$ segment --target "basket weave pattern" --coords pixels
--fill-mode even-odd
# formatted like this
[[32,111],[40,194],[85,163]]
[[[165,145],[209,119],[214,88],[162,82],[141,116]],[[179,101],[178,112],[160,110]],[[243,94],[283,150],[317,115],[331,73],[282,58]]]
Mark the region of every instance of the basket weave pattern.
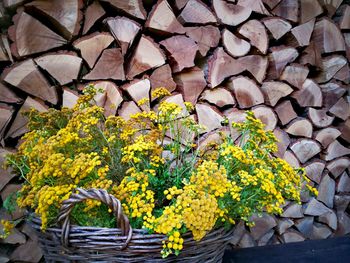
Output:
[[[77,189],[79,193],[71,195],[69,199],[65,200],[62,204],[58,218],[58,222],[62,223],[62,228],[55,227],[46,229],[45,233],[40,231],[40,227],[41,223],[40,219],[34,216],[32,222],[33,227],[37,231],[46,262],[158,262],[221,262],[226,246],[231,238],[233,230],[227,231],[221,228],[208,233],[200,242],[194,241],[189,233],[184,235],[184,247],[179,256],[171,255],[163,260],[160,253],[163,245],[161,241],[166,240],[166,236],[158,234],[149,234],[144,230],[131,228],[127,216],[123,213],[120,201],[113,196],[108,194],[105,190],[90,189],[90,190]],[[107,228],[72,226],[70,224],[69,215],[74,205],[86,199],[91,199],[98,200],[108,205],[116,217],[117,221],[117,228]]]

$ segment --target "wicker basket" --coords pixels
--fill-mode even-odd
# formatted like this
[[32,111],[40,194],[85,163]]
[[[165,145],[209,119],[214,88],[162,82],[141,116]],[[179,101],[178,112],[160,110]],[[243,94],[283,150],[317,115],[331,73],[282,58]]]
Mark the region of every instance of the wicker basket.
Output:
[[[160,253],[162,246],[162,241],[166,239],[165,235],[155,234],[149,234],[143,230],[137,229],[132,229],[127,218],[123,213],[120,202],[114,196],[110,195],[104,190],[89,189],[89,190],[77,189],[80,193],[71,195],[70,198],[64,201],[61,208],[58,220],[62,224],[62,228],[49,228],[44,232],[40,231],[41,222],[39,218],[34,216],[31,221],[34,228],[37,231],[46,262],[187,262],[191,263],[198,262],[221,262],[226,246],[231,238],[233,230],[227,231],[222,228],[213,231],[209,233],[199,242],[194,241],[190,234],[184,234],[184,247],[179,256],[171,255],[163,260]],[[93,199],[101,201],[109,206],[113,211],[117,219],[118,228],[107,228],[72,226],[70,224],[69,215],[74,205],[86,199]]]

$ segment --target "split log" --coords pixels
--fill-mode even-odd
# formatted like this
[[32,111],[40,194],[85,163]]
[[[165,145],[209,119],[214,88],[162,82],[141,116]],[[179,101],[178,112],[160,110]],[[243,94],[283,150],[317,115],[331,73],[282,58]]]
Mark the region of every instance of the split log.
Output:
[[[329,212],[319,216],[318,219],[318,221],[326,224],[334,230],[338,229],[337,228],[337,215],[332,211]],[[334,193],[333,196],[334,198]],[[332,201],[333,203],[333,200]]]
[[121,48],[123,56],[124,55],[125,55],[128,50],[133,43],[134,40],[136,36],[141,29],[141,25],[132,20],[129,19],[125,17],[116,17],[114,18],[107,18],[105,21],[107,24],[111,33],[118,43]]
[[184,99],[182,95],[183,94],[175,94],[170,96],[163,99],[163,100],[170,103],[174,103],[180,106],[182,109],[181,115],[184,117],[189,116],[189,112],[188,112],[186,107],[184,103]]
[[46,1],[36,0],[25,5],[28,7],[34,8],[34,13],[35,11],[44,16],[46,21],[52,24],[59,33],[64,37],[69,40],[74,36],[75,36],[79,33],[81,21],[83,17],[81,10],[79,10],[83,8],[83,0],[52,0],[48,2]]
[[245,37],[250,40],[251,45],[257,48],[262,54],[266,54],[268,46],[268,42],[269,42],[266,30],[262,23],[257,20],[249,20],[249,21],[243,24],[238,31],[239,33]]
[[121,107],[118,111],[118,116],[119,116],[126,120],[129,120],[131,116],[137,113],[140,113],[141,111],[140,109],[134,101],[126,101],[125,103],[124,101]]
[[6,53],[10,61],[12,62],[14,61],[12,56],[9,40],[7,36],[5,35],[1,35],[2,48],[4,51],[5,52],[6,50]]
[[191,38],[184,36],[178,35],[180,36],[174,36],[170,38],[164,40],[159,43],[168,51],[170,60],[170,64],[173,72],[179,72],[185,68],[187,68],[195,66],[194,61],[196,54],[198,50],[198,46]]
[[318,194],[317,199],[318,200],[324,203],[327,207],[332,208],[333,208],[333,203],[335,191],[335,181],[327,175],[325,175],[322,179],[319,186],[318,190]]
[[318,82],[319,83],[324,83],[328,81],[341,69],[347,64],[347,60],[343,56],[337,55],[332,55],[322,59],[321,70],[321,71],[314,80]]
[[203,133],[212,131],[213,130],[218,129],[222,127],[222,123],[224,119],[221,113],[215,108],[209,105],[199,103],[195,106],[198,119],[198,124],[204,126],[204,130],[202,131]]
[[349,144],[350,142],[350,119],[347,120],[343,123],[340,125],[339,129],[341,133],[341,138],[348,142]]
[[347,208],[350,202],[350,195],[335,195],[334,202],[335,207],[338,213],[339,212],[344,212]]
[[299,2],[294,0],[282,0],[272,11],[273,14],[275,15],[291,21],[294,22],[298,22],[299,14]]
[[194,105],[195,105],[199,96],[207,85],[204,75],[204,72],[200,69],[196,67],[183,71],[179,73],[174,76],[174,79],[177,85],[178,90],[183,94],[184,100],[190,102]]
[[100,2],[94,1],[92,4],[87,7],[84,17],[83,35],[85,35],[92,27],[96,22],[98,20],[105,15],[105,11],[104,10],[99,3]]
[[232,123],[241,123],[245,121],[246,119],[246,113],[244,110],[240,110],[236,108],[231,108],[227,110],[226,110],[223,112],[227,119],[228,119],[229,123],[228,127],[230,128],[230,132],[232,140],[236,141],[241,135],[241,132],[236,129],[237,128],[232,128]]
[[322,175],[326,165],[325,162],[324,162],[320,160],[315,160],[313,161],[308,163],[304,166],[305,172],[307,177],[313,181],[318,184],[321,182]]
[[21,136],[28,131],[27,126],[28,120],[24,115],[23,117],[23,112],[27,111],[33,108],[39,111],[39,112],[43,112],[47,110],[47,108],[44,103],[45,102],[41,101],[35,100],[30,97],[27,97],[23,105],[22,105],[8,131],[5,136],[5,138],[15,138]]
[[239,64],[246,70],[251,73],[254,78],[255,78],[257,82],[261,83],[264,80],[268,66],[268,60],[266,57],[257,55],[251,55],[249,56],[245,56],[238,59]]
[[308,67],[298,64],[293,63],[287,66],[286,66],[280,77],[280,79],[285,81],[297,88],[299,89],[301,88],[309,73],[309,71]]
[[186,4],[189,0],[175,0],[175,4],[174,2],[175,7],[179,10],[183,9]]
[[280,99],[287,96],[293,92],[293,89],[287,84],[282,82],[274,81],[271,81],[267,82],[263,82],[261,89],[264,95],[266,105],[275,106]]
[[93,34],[83,37],[75,41],[73,44],[74,47],[80,50],[82,58],[86,61],[90,68],[93,68],[96,62],[102,51],[108,47],[113,41],[114,40],[112,36],[110,34],[106,33],[93,33]]
[[311,122],[306,119],[299,117],[291,122],[287,127],[285,130],[287,133],[291,135],[303,137],[310,138],[312,137],[313,129]]
[[132,16],[133,17],[143,20],[145,20],[147,16],[147,13],[144,8],[142,2],[142,0],[131,0],[127,1],[121,0],[102,0],[103,2],[107,2],[114,7]]
[[283,46],[279,46],[277,47],[273,47],[271,48],[271,52],[269,55],[269,60],[270,64],[268,70],[268,79],[278,79],[282,73],[287,64],[292,62],[299,56],[298,52],[295,48]]
[[212,88],[216,87],[227,78],[234,75],[241,73],[244,69],[242,64],[240,61],[236,60],[227,54],[227,53],[220,47],[215,50],[213,55],[208,59],[208,81],[211,85]]
[[282,213],[281,217],[288,218],[300,218],[304,217],[302,209],[302,206],[300,204],[292,203],[292,204],[285,208],[284,212]]
[[198,45],[199,51],[202,56],[205,57],[210,48],[218,46],[220,38],[220,32],[218,28],[211,25],[206,25],[208,26],[194,27],[186,27],[186,35],[188,36],[195,41]]
[[241,5],[242,6],[251,8],[254,12],[264,15],[271,16],[271,14],[265,7],[262,1],[263,0],[238,0],[237,5]]
[[319,0],[320,4],[326,9],[329,17],[332,17],[335,13],[338,8],[342,2],[342,0]]
[[336,140],[341,134],[341,133],[338,129],[331,127],[327,127],[329,128],[325,128],[316,132],[314,136],[315,140],[316,140],[321,143],[321,144],[323,148],[327,148],[328,145]]
[[277,5],[278,4],[280,4],[278,3],[282,1],[280,0],[262,0],[270,9],[274,9]]
[[345,51],[345,45],[343,37],[337,25],[331,20],[327,18],[322,18],[322,19],[316,22],[312,36],[312,40],[317,44],[322,53],[329,53],[339,51]]
[[35,59],[34,58],[35,63],[39,65],[43,69],[46,71],[53,77],[57,80],[60,85],[64,85],[69,83],[77,79],[81,68],[82,63],[82,59],[73,52],[61,52],[57,53],[46,54]]
[[346,120],[350,117],[350,97],[347,97],[346,101],[342,96],[333,107],[332,105],[332,107],[328,111],[337,117],[345,121]]
[[2,141],[5,133],[5,131],[8,125],[11,120],[12,116],[14,112],[14,108],[8,105],[0,103],[0,142]]
[[308,79],[307,78],[303,84],[301,89],[294,92],[291,96],[296,99],[297,103],[302,107],[321,107],[322,105],[322,93],[320,87],[312,80]]
[[261,91],[254,81],[246,77],[240,76],[241,77],[232,78],[229,83],[228,87],[234,92],[235,96],[236,99],[240,108],[244,109],[248,108],[264,103],[264,97]]
[[321,67],[322,65],[322,59],[320,50],[314,42],[311,42],[304,50],[301,54],[299,59],[299,63],[303,65],[307,65],[307,64],[312,66]]
[[109,49],[106,49],[103,51],[101,56],[92,70],[87,74],[82,78],[88,80],[109,79],[120,80],[125,80],[125,75],[123,65],[124,59],[119,48],[113,48]]
[[343,35],[344,37],[346,49],[346,56],[349,61],[350,59],[350,33],[344,33]]
[[342,86],[335,82],[330,82],[319,86],[320,87],[322,92],[323,98],[323,107],[328,110],[344,95],[346,91]]
[[340,193],[349,193],[350,191],[350,178],[349,176],[345,171],[341,176],[338,182],[337,187],[337,192]]
[[349,84],[350,80],[350,70],[348,64],[346,64],[334,75],[334,79],[339,80],[347,84]]
[[[0,61],[11,61],[9,60],[13,61],[10,58],[9,54],[11,54],[10,48],[9,50],[10,52],[7,51],[5,47],[3,41],[4,43],[4,39],[6,42],[6,36],[4,36],[0,35]],[[7,42],[6,44],[8,44]]]
[[[21,12],[13,17],[14,25],[8,29],[8,33],[10,38],[14,43],[11,44],[11,50],[13,55],[17,57],[22,57],[46,51],[66,44],[66,40],[62,37],[51,30],[45,26],[40,22],[31,16],[24,12]],[[39,34],[34,32],[41,32]]]
[[326,167],[333,176],[335,178],[336,178],[340,175],[347,169],[350,167],[350,159],[348,158],[343,158],[345,157],[337,159],[336,159],[328,163]]
[[14,91],[6,86],[2,83],[0,81],[0,91],[1,89],[0,97],[0,102],[11,103],[21,103],[22,101],[22,99],[16,95]]
[[98,81],[93,83],[96,89],[102,90],[102,92],[98,93],[94,96],[94,100],[96,101],[96,105],[104,108],[104,115],[107,117],[111,115],[114,116],[116,113],[118,108],[122,102],[123,100],[122,93],[114,83],[109,81]]
[[142,99],[146,98],[149,101],[142,105],[138,105],[141,109],[145,111],[149,111],[150,109],[150,102],[149,98],[151,85],[150,87],[150,81],[147,79],[139,80],[135,79],[129,83],[122,86],[121,89],[125,90],[136,104]]
[[155,31],[158,33],[167,34],[171,34],[178,33],[180,34],[185,33],[185,30],[181,24],[176,18],[170,6],[166,0],[158,0],[157,4],[155,5],[149,15],[147,20],[145,24],[145,27]]
[[328,161],[335,159],[339,157],[342,157],[350,154],[350,149],[345,147],[341,144],[340,144],[338,140],[336,140],[334,141],[328,145],[325,155],[325,160]]
[[200,98],[200,100],[204,100],[221,108],[227,106],[231,105],[235,105],[235,100],[231,93],[226,89],[222,87],[216,87],[218,88],[204,90]]
[[314,140],[308,139],[300,139],[302,140],[298,140],[290,146],[291,149],[301,163],[304,163],[319,153],[320,153],[321,149],[320,145],[316,142]]
[[350,5],[343,5],[341,8],[340,13],[341,11],[341,17],[338,23],[341,30],[346,30],[350,29]]
[[73,108],[75,104],[76,104],[79,97],[79,94],[75,91],[68,88],[63,88],[62,103],[62,107]]
[[222,37],[223,45],[225,49],[228,53],[234,57],[237,57],[244,56],[249,52],[251,45],[246,41],[245,40],[235,36],[235,35],[225,28],[222,32]]
[[314,217],[310,216],[304,216],[304,218],[295,220],[295,226],[297,230],[301,233],[303,237],[308,238],[310,238],[313,229]]
[[300,23],[305,23],[315,18],[321,14],[323,13],[323,9],[321,5],[320,5],[318,1],[310,0],[301,0],[300,5]]
[[331,210],[322,203],[318,201],[314,198],[312,198],[308,203],[304,212],[305,215],[318,216],[319,216],[326,213],[330,212]]
[[275,129],[277,124],[277,117],[273,110],[271,108],[264,106],[257,106],[252,109],[252,113],[253,112],[255,117],[261,120],[264,125],[264,130],[269,130],[271,131]]
[[289,100],[287,100],[280,103],[275,107],[275,111],[277,114],[280,121],[282,125],[286,125],[288,123],[292,120],[296,118],[297,116],[296,112],[295,112],[291,103]]
[[272,216],[266,213],[264,213],[260,216],[256,215],[251,216],[253,217],[251,218],[254,223],[254,226],[250,227],[250,231],[254,239],[257,240],[261,239],[264,235],[277,225],[277,221],[274,216]]
[[51,103],[55,105],[58,101],[58,96],[55,88],[49,86],[50,85],[35,65],[32,59],[29,59],[14,65],[9,68],[5,69],[1,77],[4,81],[28,93]]
[[165,57],[158,45],[153,41],[150,37],[142,36],[127,66],[127,79],[131,80],[137,75],[152,68],[155,68],[165,64]]
[[183,24],[192,24],[190,23],[199,24],[203,24],[216,23],[217,19],[216,18],[212,12],[209,7],[199,0],[189,0],[182,11],[178,17],[178,20]]
[[165,88],[171,92],[175,90],[176,86],[176,84],[172,77],[171,67],[167,64],[164,65],[154,70],[149,79],[151,84],[151,88],[154,89],[161,87]]
[[299,25],[293,28],[291,31],[292,34],[296,40],[298,44],[298,46],[308,46],[310,43],[311,36],[314,28],[315,23],[315,19],[312,19],[306,23]]
[[319,128],[323,128],[327,127],[333,123],[334,117],[332,116],[327,115],[327,110],[323,109],[319,109],[309,108],[308,111],[308,116],[311,121],[313,124],[315,126]]
[[212,5],[213,3],[213,8],[218,18],[219,22],[223,23],[224,24],[232,26],[236,26],[247,20],[251,14],[252,10],[250,7],[244,7],[242,6],[229,3],[223,0],[213,0]]
[[288,150],[284,153],[283,158],[286,162],[287,162],[294,168],[298,168],[300,167],[300,163],[296,156],[292,151]]
[[278,140],[277,143],[278,150],[273,154],[276,156],[282,159],[290,143],[290,139],[288,135],[285,131],[278,128],[275,128],[273,132],[277,140]]
[[286,232],[286,230],[290,228],[290,227],[294,225],[294,224],[293,220],[289,219],[279,219],[278,222],[278,226],[277,224],[276,230],[279,235],[281,235]]
[[290,31],[292,27],[290,23],[283,19],[276,17],[267,17],[269,18],[264,18],[262,21],[267,29],[269,30],[275,40],[278,40],[288,32]]

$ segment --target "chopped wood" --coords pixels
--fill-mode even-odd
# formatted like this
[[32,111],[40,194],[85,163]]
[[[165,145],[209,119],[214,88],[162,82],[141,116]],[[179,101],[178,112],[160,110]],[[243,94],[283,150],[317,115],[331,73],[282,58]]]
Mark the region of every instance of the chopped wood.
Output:
[[281,75],[283,71],[287,64],[292,62],[297,58],[299,54],[297,50],[295,48],[284,46],[279,46],[277,47],[273,47],[271,48],[271,52],[269,55],[269,60],[270,64],[268,70],[268,79],[278,79]]
[[5,69],[1,77],[4,81],[28,93],[51,103],[55,105],[58,101],[58,96],[55,88],[50,86],[50,85],[35,65],[33,59],[29,59],[22,62],[13,65],[9,68]]
[[333,176],[335,178],[336,178],[343,173],[346,169],[350,167],[350,159],[348,158],[346,158],[342,157],[344,158],[339,158],[332,161],[327,164],[327,167],[326,167]]
[[[10,38],[14,43],[11,44],[11,50],[13,55],[17,57],[22,57],[38,53],[52,49],[66,44],[66,40],[62,37],[51,30],[45,26],[40,22],[25,12],[21,12],[13,17],[14,25],[8,29],[8,33]],[[41,32],[39,34],[34,32]]]
[[4,46],[3,41],[3,36],[0,36],[0,61],[10,61],[9,53],[10,55],[11,53],[12,52],[7,52],[7,51]]
[[181,23],[186,24],[190,23],[189,24],[193,23],[197,24],[201,24],[216,23],[217,19],[216,18],[212,12],[209,7],[199,0],[189,0],[184,8],[178,17],[178,19]]
[[329,53],[339,51],[345,51],[345,46],[344,39],[338,27],[333,21],[328,18],[322,18],[322,19],[316,22],[312,36],[312,40],[315,41],[315,42],[322,53]]
[[328,110],[329,109],[338,101],[340,97],[342,97],[345,93],[346,91],[342,86],[335,82],[328,82],[328,83],[321,85],[320,85],[323,96],[323,107]]
[[46,71],[58,81],[60,85],[64,85],[69,83],[77,79],[81,68],[82,63],[82,59],[75,54],[77,53],[71,52],[61,52],[59,53],[46,54],[35,59],[34,58],[35,63],[39,65],[43,69]]
[[296,156],[292,151],[288,150],[284,153],[283,158],[283,159],[289,163],[293,168],[298,168],[300,167],[300,163]]
[[177,9],[180,10],[183,8],[184,8],[184,7],[189,0],[175,0],[175,3],[174,4]]
[[320,87],[312,80],[308,79],[307,78],[303,84],[301,89],[294,92],[293,92],[291,96],[296,99],[297,103],[302,107],[321,107],[322,105],[322,93]]
[[119,48],[112,48],[110,49],[106,49],[103,51],[101,56],[92,70],[88,74],[83,77],[83,79],[90,80],[104,79],[125,80],[125,75],[123,65],[124,59]]
[[303,236],[307,238],[311,238],[310,237],[312,233],[313,227],[314,217],[310,216],[304,216],[304,218],[295,220],[295,226],[296,228],[302,235]]
[[339,129],[341,132],[341,138],[348,142],[349,144],[350,142],[350,119],[347,119],[345,122],[340,125]]
[[298,22],[299,14],[299,1],[291,0],[282,0],[272,11],[273,14],[277,16],[279,16],[285,19],[289,20],[293,22]]
[[93,68],[96,62],[102,51],[108,47],[113,41],[114,39],[110,34],[106,33],[101,33],[97,32],[81,38],[75,41],[73,44],[74,47],[80,50],[82,58],[87,62],[90,68]]
[[299,64],[293,63],[287,66],[286,66],[280,77],[280,80],[283,80],[287,82],[295,87],[299,89],[301,88],[309,73],[309,71],[308,67]]
[[164,101],[171,103],[174,103],[178,105],[183,109],[181,113],[182,116],[188,116],[189,114],[186,107],[184,103],[184,99],[181,93],[179,94],[175,94],[165,98]]
[[286,207],[284,211],[281,215],[281,217],[288,218],[300,218],[304,217],[301,204],[293,203],[292,204]]
[[105,15],[105,11],[104,10],[99,3],[100,2],[94,1],[92,4],[87,7],[84,18],[83,35],[85,35],[91,28],[96,22],[98,20],[103,16]]
[[319,216],[326,213],[330,212],[331,210],[322,203],[317,200],[314,198],[312,198],[308,203],[304,212],[305,215]]
[[222,136],[220,136],[219,132],[223,132],[227,134],[228,136],[228,134],[227,130],[219,129],[219,131],[213,131],[203,135],[199,140],[198,144],[198,148],[199,150],[203,150],[207,148],[208,144],[213,143],[223,144]]
[[308,46],[310,43],[311,36],[314,28],[315,20],[316,19],[312,19],[306,23],[304,23],[295,27],[291,30],[291,32],[298,43],[298,46]]
[[158,0],[157,4],[153,7],[152,11],[151,11],[145,24],[145,27],[160,33],[169,34],[177,33],[181,34],[186,32],[184,28],[181,24],[176,18],[169,4],[166,0]]
[[263,0],[238,0],[237,5],[241,5],[242,6],[251,8],[252,10],[253,11],[260,14],[265,15],[271,16],[270,12],[266,9],[262,1]]
[[325,7],[328,13],[328,16],[331,17],[333,16],[340,5],[343,1],[341,0],[319,0],[320,4],[324,7]]
[[265,56],[255,55],[251,55],[249,56],[245,56],[238,59],[239,64],[246,70],[251,73],[254,78],[255,78],[257,82],[262,83],[265,77],[268,66],[268,60]]
[[251,45],[257,48],[262,54],[266,54],[269,42],[266,30],[262,23],[257,20],[249,20],[249,21],[243,24],[238,31],[239,33],[245,37],[250,40]]
[[253,112],[255,117],[261,120],[264,125],[264,129],[266,130],[270,130],[271,131],[275,129],[277,124],[277,117],[273,110],[270,108],[266,106],[257,106],[252,109],[252,113]]
[[240,76],[241,77],[232,78],[229,83],[229,88],[234,92],[235,96],[236,99],[240,108],[244,109],[248,108],[264,103],[264,97],[261,91],[254,81],[246,77]]
[[328,161],[335,159],[339,157],[342,157],[350,154],[350,148],[344,147],[338,140],[334,140],[333,142],[328,145],[325,155],[325,160]]
[[292,121],[287,127],[285,131],[289,134],[295,136],[311,138],[312,136],[313,131],[313,127],[310,121],[306,119],[299,117]]
[[119,107],[123,100],[122,94],[118,88],[113,82],[107,81],[98,81],[93,83],[96,89],[102,90],[104,92],[97,93],[94,98],[95,102],[96,100],[96,105],[104,108],[104,115],[107,117],[111,115],[115,115],[117,111],[118,107]]
[[146,111],[150,110],[150,102],[149,98],[150,94],[150,90],[151,86],[150,85],[150,81],[147,79],[139,80],[135,79],[132,81],[122,86],[121,89],[125,90],[136,104],[142,99],[144,99],[145,98],[149,100],[144,104],[142,105],[138,105],[142,110]]
[[350,5],[346,4],[348,5],[342,5],[340,9],[341,15],[341,17],[338,23],[341,30],[346,30],[350,29]]
[[6,52],[6,53],[10,61],[13,62],[13,59],[10,46],[9,40],[7,36],[5,35],[1,35],[2,49],[4,50],[3,52],[7,51]]
[[[332,211],[329,212],[319,216],[318,219],[318,221],[326,224],[334,230],[338,229],[337,228],[337,215]],[[333,196],[334,198],[334,193]],[[330,232],[332,233],[331,230]],[[332,201],[333,203],[333,200]]]
[[318,1],[310,0],[301,0],[300,3],[300,23],[305,23],[315,18],[319,15],[323,13],[323,9],[321,5],[320,5]]
[[343,35],[344,37],[346,49],[346,56],[349,61],[350,59],[350,33],[344,33]]
[[25,5],[28,7],[32,7],[36,11],[45,16],[45,20],[46,19],[55,26],[55,29],[63,36],[68,40],[77,35],[79,32],[83,15],[80,9],[83,8],[83,0],[53,0],[49,1],[36,0]]
[[335,182],[330,176],[326,174],[322,179],[318,188],[318,193],[317,200],[321,201],[322,202],[327,206],[330,208],[333,208],[333,203],[335,191]]
[[183,94],[184,100],[190,102],[194,105],[195,105],[199,96],[207,85],[204,75],[204,73],[200,68],[196,67],[183,71],[179,73],[174,76],[174,79],[177,85],[178,90]]
[[79,97],[79,96],[78,92],[75,91],[65,87],[64,89],[63,87],[62,103],[62,107],[64,107],[73,108],[75,104],[76,104]]
[[147,12],[145,10],[143,6],[142,0],[131,0],[127,1],[123,0],[102,0],[103,2],[107,2],[114,7],[130,15],[135,18],[142,19],[140,20],[145,20],[147,16]]
[[348,64],[346,64],[334,75],[334,79],[339,80],[347,84],[349,84],[350,80],[350,70]]
[[278,3],[282,1],[280,0],[261,0],[271,9],[272,9],[277,6]]
[[12,118],[14,111],[13,107],[10,106],[5,104],[0,103],[0,141],[2,141],[7,127]]
[[[9,167],[7,169],[1,165],[0,168],[0,174],[1,172],[0,181],[0,192],[11,180],[11,179],[15,177],[16,176]],[[0,147],[0,163],[4,164],[6,160],[6,156],[13,153],[13,151],[9,149]]]
[[4,7],[9,7],[13,8],[23,3],[24,2],[26,1],[24,0],[4,0],[3,3]]
[[288,32],[290,31],[292,27],[290,23],[283,19],[276,17],[266,17],[268,18],[264,18],[262,21],[267,29],[269,30],[272,35],[274,39],[278,40]]
[[229,3],[223,0],[213,0],[213,8],[218,18],[219,22],[223,23],[224,24],[232,26],[236,26],[247,20],[251,14],[252,10],[250,7],[246,7]]
[[245,121],[246,119],[246,113],[244,110],[240,110],[234,107],[224,111],[224,115],[225,115],[229,122],[229,124],[228,126],[230,129],[231,138],[235,141],[241,136],[241,132],[236,129],[237,128],[232,128],[232,123],[241,123]]
[[285,243],[291,243],[300,242],[305,240],[305,237],[299,232],[293,229],[289,229],[291,230],[287,230],[284,234],[282,234],[281,238],[284,244]]
[[118,116],[119,116],[126,120],[129,120],[132,115],[138,113],[142,111],[140,109],[134,101],[126,101],[125,103],[124,101],[121,107],[118,111]]
[[266,105],[275,106],[280,99],[287,96],[293,92],[293,89],[287,84],[282,82],[276,81],[270,81],[266,82],[263,82],[261,89],[264,95]]
[[314,139],[321,143],[322,147],[325,148],[331,143],[335,141],[341,134],[341,133],[338,129],[331,127],[327,127],[329,128],[325,128],[316,132],[314,137],[316,138]]
[[227,29],[222,30],[222,39],[223,45],[226,51],[231,55],[235,57],[245,56],[249,51],[251,46],[250,43],[241,38],[237,37]]
[[332,232],[328,227],[323,224],[322,224],[315,222],[313,226],[312,234],[310,238],[310,239],[314,240],[325,239],[329,237],[332,233]]
[[350,178],[349,176],[345,171],[341,176],[338,182],[337,187],[337,192],[340,193],[349,193],[350,191]]
[[15,94],[12,89],[9,88],[4,84],[0,82],[0,88],[1,92],[0,93],[0,102],[13,103],[21,103],[22,101],[22,99]]
[[328,81],[341,69],[347,64],[347,61],[345,57],[338,55],[332,55],[322,59],[321,71],[317,76],[315,79],[318,83],[324,83]]
[[218,47],[214,52],[214,53],[208,60],[208,80],[212,88],[216,87],[227,78],[234,75],[241,73],[245,69],[241,62],[235,59],[230,56],[224,51],[222,47]]
[[221,128],[222,126],[221,124],[224,119],[221,113],[215,108],[211,106],[206,104],[199,103],[195,106],[198,119],[198,124],[204,126],[204,130],[202,131],[203,133],[212,131],[213,130]]
[[182,35],[178,35],[164,40],[159,43],[166,48],[169,54],[170,63],[173,72],[179,72],[185,68],[193,67],[195,65],[194,62],[195,57],[198,50],[198,45],[190,38]]
[[292,120],[296,118],[297,116],[296,112],[295,112],[291,103],[289,100],[287,100],[280,103],[275,107],[275,111],[282,125],[286,125],[288,123]]
[[276,230],[279,235],[281,235],[286,232],[287,229],[294,225],[294,224],[293,220],[289,219],[279,219],[278,222],[278,226],[277,224]]
[[158,45],[149,37],[145,36],[142,36],[127,66],[127,79],[131,80],[134,77],[139,74],[150,69],[158,67],[165,64],[165,57]]
[[204,57],[206,55],[210,48],[218,46],[220,38],[220,31],[217,27],[210,25],[206,25],[208,26],[194,27],[186,27],[186,35],[188,36],[195,41],[198,45],[199,50],[200,54]]
[[113,18],[107,18],[105,21],[107,24],[111,33],[118,43],[121,48],[122,52],[124,56],[128,50],[133,43],[134,40],[136,36],[141,29],[141,25],[134,21],[125,17],[117,17]]
[[205,89],[200,98],[202,100],[204,100],[221,108],[227,106],[231,105],[235,105],[235,100],[231,93],[226,89],[222,87],[218,87],[214,89]]
[[39,112],[43,112],[47,110],[47,108],[44,103],[43,101],[35,100],[28,96],[18,112],[13,122],[10,127],[10,128],[6,134],[5,138],[15,138],[21,136],[28,131],[27,126],[28,120],[24,115],[23,117],[23,112],[27,111],[33,108],[39,111]]
[[161,87],[163,87],[170,91],[170,92],[174,91],[176,87],[176,83],[173,79],[171,70],[170,65],[166,64],[154,70],[149,79],[151,84],[151,88],[154,89]]
[[277,142],[278,151],[274,153],[274,155],[282,159],[290,143],[290,139],[287,133],[279,128],[275,128],[273,132],[278,141]]
[[299,63],[303,65],[307,65],[307,64],[312,66],[321,67],[322,65],[321,57],[321,53],[314,42],[311,42],[304,50],[301,55],[299,59]]
[[327,114],[327,110],[325,109],[319,109],[309,108],[308,111],[308,116],[311,121],[313,124],[315,126],[319,128],[323,128],[327,127],[333,123],[334,117]]
[[260,216],[256,215],[251,216],[253,217],[251,218],[254,223],[254,226],[250,227],[250,231],[252,235],[255,240],[259,240],[262,237],[269,231],[276,226],[277,226],[277,221],[274,216],[272,216],[266,213],[264,213]]
[[302,139],[298,140],[290,146],[291,149],[301,163],[304,163],[316,155],[321,151],[321,148],[319,144],[313,140],[309,139]]
[[322,176],[322,174],[324,170],[326,165],[325,162],[324,162],[320,160],[315,160],[308,163],[304,166],[305,172],[307,177],[318,184],[320,183]]
[[350,99],[348,96],[346,101],[342,96],[333,107],[332,105],[332,107],[328,111],[337,117],[345,121],[350,115]]

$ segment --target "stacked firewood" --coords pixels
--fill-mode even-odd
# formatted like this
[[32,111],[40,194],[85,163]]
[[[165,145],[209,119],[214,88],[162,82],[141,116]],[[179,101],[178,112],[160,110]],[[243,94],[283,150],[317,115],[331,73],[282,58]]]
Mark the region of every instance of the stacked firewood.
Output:
[[[285,159],[295,167],[305,167],[307,175],[320,193],[316,199],[303,192],[302,204],[287,203],[281,217],[265,215],[255,218],[256,226],[248,228],[241,223],[237,225],[231,244],[241,247],[301,241],[307,239],[320,239],[350,234],[350,85],[350,8],[349,1],[335,0],[163,0],[94,0],[37,0],[33,1],[3,0],[0,4],[0,21],[13,12],[12,24],[0,37],[0,117],[1,163],[5,154],[15,150],[21,137],[27,130],[25,117],[20,113],[33,107],[40,111],[74,105],[83,87],[91,82],[105,91],[96,98],[99,105],[105,107],[107,116],[116,114],[128,118],[130,114],[149,109],[152,105],[137,106],[137,100],[149,96],[151,89],[164,86],[173,93],[167,100],[183,105],[184,100],[195,104],[195,120],[206,127],[199,143],[204,144],[217,139],[217,133],[228,128],[222,125],[225,118],[238,122],[244,120],[246,110],[252,110],[279,139],[279,148],[276,155]],[[36,239],[28,225],[21,222],[7,239],[0,241],[0,262],[15,261],[37,262],[41,256]],[[0,179],[1,203],[20,187],[20,180],[1,168]],[[11,214],[0,208],[0,218],[17,219],[25,213],[18,208]]]

